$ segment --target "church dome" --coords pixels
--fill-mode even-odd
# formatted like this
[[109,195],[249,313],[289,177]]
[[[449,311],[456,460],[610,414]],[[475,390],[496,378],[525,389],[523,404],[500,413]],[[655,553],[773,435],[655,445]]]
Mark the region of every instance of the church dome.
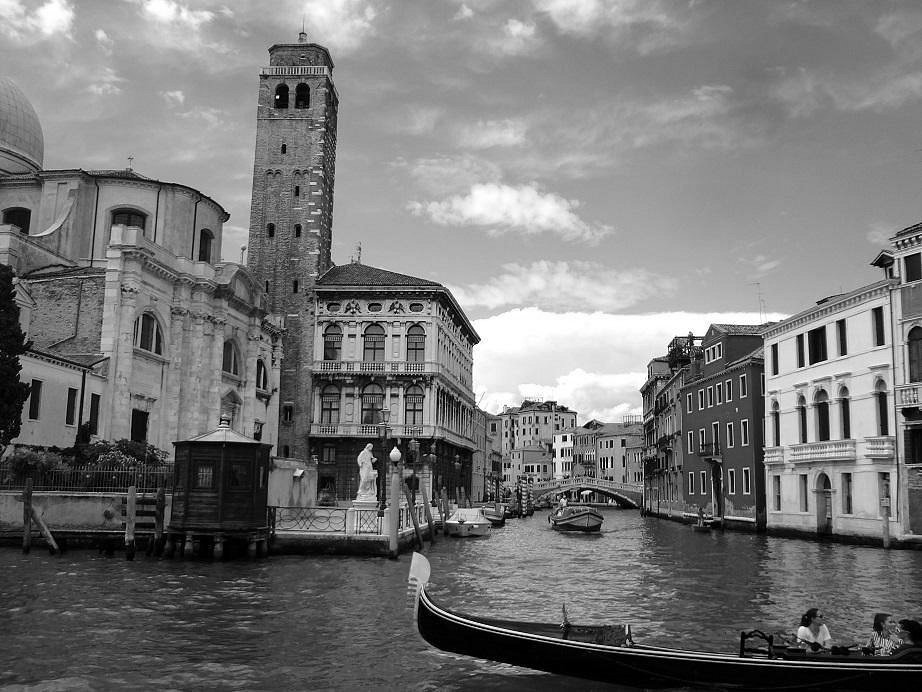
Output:
[[40,121],[32,105],[17,85],[10,78],[0,77],[0,174],[9,173],[29,173],[41,170],[43,163],[44,142]]

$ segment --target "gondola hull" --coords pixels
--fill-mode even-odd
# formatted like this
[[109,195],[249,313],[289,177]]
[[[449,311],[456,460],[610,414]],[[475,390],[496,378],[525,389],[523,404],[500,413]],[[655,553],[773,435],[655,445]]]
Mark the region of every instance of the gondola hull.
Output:
[[922,680],[922,649],[912,649],[890,657],[794,653],[780,654],[775,658],[690,651],[647,646],[606,643],[613,628],[568,626],[510,621],[468,616],[452,612],[435,604],[424,587],[426,576],[417,592],[417,625],[421,636],[434,647],[456,653],[548,672],[614,684],[651,689],[686,687],[757,690],[866,690],[897,689],[901,686],[915,688]]

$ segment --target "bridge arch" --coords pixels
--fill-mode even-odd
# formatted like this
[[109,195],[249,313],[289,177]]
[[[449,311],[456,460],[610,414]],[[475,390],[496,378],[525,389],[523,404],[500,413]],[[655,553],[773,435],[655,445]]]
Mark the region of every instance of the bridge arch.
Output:
[[581,492],[586,489],[612,499],[620,506],[626,508],[640,508],[642,501],[642,485],[633,483],[621,483],[605,479],[601,479],[585,476],[578,476],[569,478],[539,482],[534,484],[533,491],[536,499],[566,492]]

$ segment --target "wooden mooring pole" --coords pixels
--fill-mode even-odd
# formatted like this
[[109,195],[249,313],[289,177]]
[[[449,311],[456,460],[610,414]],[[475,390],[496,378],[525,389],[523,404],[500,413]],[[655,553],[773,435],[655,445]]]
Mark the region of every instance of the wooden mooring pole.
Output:
[[126,559],[130,561],[134,559],[136,550],[135,539],[136,505],[136,486],[133,485],[128,487],[128,492],[126,505],[125,530],[125,551]]
[[29,554],[31,547],[31,532],[32,528],[31,524],[32,518],[32,495],[33,481],[31,477],[28,477],[23,492],[23,539],[22,550],[24,554]]
[[47,544],[49,552],[52,555],[60,553],[60,549],[53,536],[50,530],[47,526],[44,521],[38,513],[37,514],[34,504],[31,508],[31,514],[33,519],[39,527],[40,530]]
[[423,547],[423,539],[421,531],[415,509],[415,505],[412,500],[408,485],[404,481],[403,486],[403,492],[408,506],[410,510],[410,514],[418,544],[420,551]]
[[424,507],[425,516],[429,527],[430,535],[430,543],[435,543],[435,533],[436,529],[432,514],[430,505],[425,493],[425,489],[421,486],[420,492]]

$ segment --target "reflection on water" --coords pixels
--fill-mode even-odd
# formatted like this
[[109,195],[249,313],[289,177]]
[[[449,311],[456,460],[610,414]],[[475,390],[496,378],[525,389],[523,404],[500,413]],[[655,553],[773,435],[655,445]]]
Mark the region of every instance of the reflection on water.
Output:
[[[431,649],[415,633],[406,604],[407,554],[399,560],[323,557],[277,557],[262,561],[215,563],[106,558],[85,550],[53,558],[38,550],[26,557],[11,548],[0,550],[0,689],[53,689],[194,688],[262,690],[341,689],[481,690],[486,689],[584,690],[617,688],[451,655]],[[801,612],[814,605],[824,609],[833,637],[844,644],[866,638],[878,609],[916,618],[921,615],[914,575],[922,568],[922,553],[820,543],[728,532],[696,533],[687,526],[640,516],[634,511],[608,510],[600,536],[552,532],[543,514],[510,521],[487,539],[440,539],[427,553],[433,568],[433,592],[437,601],[461,611],[557,622],[565,602],[571,622],[631,623],[637,640],[732,652],[740,630],[757,626],[772,631],[794,631]]]

